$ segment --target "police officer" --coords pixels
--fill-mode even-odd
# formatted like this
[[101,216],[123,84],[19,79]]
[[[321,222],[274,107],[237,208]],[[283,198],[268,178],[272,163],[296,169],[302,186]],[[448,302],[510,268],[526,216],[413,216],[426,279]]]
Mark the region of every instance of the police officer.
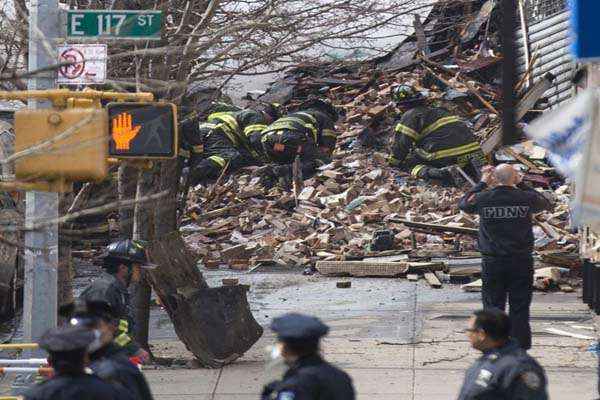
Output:
[[470,319],[467,334],[472,347],[484,353],[466,372],[465,379],[457,400],[547,400],[547,382],[544,370],[539,364],[522,349],[516,341],[510,338],[510,321],[508,317],[503,311],[497,309],[477,310]]
[[301,104],[298,111],[287,115],[279,119],[262,131],[262,148],[267,157],[267,162],[274,163],[261,171],[271,173],[272,177],[292,177],[292,164],[297,156],[300,156],[302,175],[307,177],[314,173],[316,168],[329,162],[336,143],[337,137],[335,130],[335,124],[339,117],[339,111],[327,100],[312,98]]
[[141,242],[128,239],[112,243],[107,246],[103,261],[104,272],[100,278],[93,281],[82,293],[80,298],[84,300],[104,300],[112,307],[119,319],[118,332],[115,338],[116,344],[127,349],[129,356],[137,357],[143,362],[147,360],[149,356],[147,352],[141,348],[131,339],[130,335],[133,330],[133,320],[128,286],[132,283],[138,282],[140,278],[140,268],[153,269],[154,265],[148,263],[144,246]]
[[133,400],[129,393],[111,385],[105,382],[98,377],[85,371],[85,366],[87,358],[87,347],[93,342],[95,337],[93,333],[79,327],[63,327],[49,330],[42,337],[39,343],[40,347],[49,353],[49,364],[54,370],[54,376],[50,379],[34,386],[27,391],[24,396],[24,400]]
[[400,109],[407,110],[402,116],[396,127],[390,156],[388,160],[390,165],[401,168],[412,175],[418,178],[440,180],[449,184],[457,183],[453,168],[449,168],[455,164],[464,169],[466,173],[478,180],[480,173],[480,169],[485,163],[485,158],[480,146],[479,142],[470,129],[459,117],[440,107],[428,107],[425,98],[411,86],[401,85],[392,89],[392,98]]
[[271,329],[277,334],[278,340],[277,351],[289,367],[282,380],[273,382],[264,387],[261,399],[294,400],[355,400],[355,394],[351,379],[346,373],[323,360],[319,354],[319,340],[328,333],[329,327],[324,324],[317,318],[299,314],[291,313],[272,320]]
[[531,330],[529,320],[529,310],[532,299],[533,281],[533,260],[532,255],[534,240],[532,225],[532,215],[552,208],[551,204],[544,196],[522,182],[520,174],[510,165],[504,164],[495,167],[486,167],[480,182],[460,200],[459,208],[467,213],[478,214],[480,218],[478,241],[479,249],[482,254],[482,300],[484,308],[496,308],[504,310],[508,298],[512,330],[511,334],[525,350],[531,348]]
[[90,367],[94,373],[107,382],[129,391],[135,400],[149,400],[153,398],[149,387],[141,371],[130,361],[124,348],[115,344],[113,340],[118,327],[118,319],[112,307],[105,300],[89,301],[79,300],[72,304],[61,307],[61,315],[66,318],[69,324],[87,329],[95,334],[95,340],[88,347],[90,363]]

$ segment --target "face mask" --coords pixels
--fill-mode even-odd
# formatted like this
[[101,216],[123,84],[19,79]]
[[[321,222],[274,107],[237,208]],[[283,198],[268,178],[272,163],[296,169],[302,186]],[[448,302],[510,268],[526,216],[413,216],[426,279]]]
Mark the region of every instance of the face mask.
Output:
[[280,379],[286,369],[286,364],[285,360],[282,355],[282,344],[279,343],[275,345],[266,348],[266,357],[265,357],[267,361],[265,366],[266,372],[268,377],[274,380],[276,379]]
[[94,339],[88,346],[88,351],[89,353],[93,353],[99,349],[103,346],[103,344],[101,340],[101,332],[96,329],[92,331],[94,335]]

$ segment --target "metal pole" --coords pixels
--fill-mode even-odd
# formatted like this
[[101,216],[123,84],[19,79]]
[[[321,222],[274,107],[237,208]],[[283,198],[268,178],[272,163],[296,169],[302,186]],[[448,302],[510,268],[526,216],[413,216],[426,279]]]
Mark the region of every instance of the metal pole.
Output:
[[502,21],[501,34],[503,59],[502,76],[502,121],[503,145],[515,144],[518,139],[518,134],[516,128],[516,113],[515,109],[516,105],[515,90],[517,70],[516,61],[515,30],[517,26],[517,9],[515,0],[502,0]]
[[[53,224],[34,231],[26,230],[25,236],[24,313],[24,340],[36,343],[47,329],[57,325],[57,279],[58,257],[58,224]],[[56,64],[57,58],[56,41],[60,33],[59,7],[57,0],[31,0],[29,11],[29,57],[28,70],[32,71]],[[25,223],[27,227],[46,219],[53,220],[58,219],[58,193],[30,191],[26,193],[26,208]],[[28,90],[56,88],[56,71],[50,71],[37,74],[28,81]],[[30,108],[48,108],[52,105],[49,101],[32,100],[28,102]],[[40,350],[36,350],[37,354],[43,354]]]

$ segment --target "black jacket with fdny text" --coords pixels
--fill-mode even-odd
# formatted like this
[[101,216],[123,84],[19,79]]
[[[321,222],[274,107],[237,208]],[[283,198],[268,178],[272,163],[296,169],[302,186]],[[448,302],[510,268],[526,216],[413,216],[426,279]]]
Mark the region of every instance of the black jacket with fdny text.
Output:
[[500,186],[484,191],[488,187],[484,182],[480,182],[462,198],[459,204],[459,208],[468,213],[480,215],[479,238],[479,250],[483,255],[500,257],[526,255],[530,255],[533,249],[534,239],[532,225],[532,214],[551,209],[552,205],[544,196],[522,182],[518,187]]

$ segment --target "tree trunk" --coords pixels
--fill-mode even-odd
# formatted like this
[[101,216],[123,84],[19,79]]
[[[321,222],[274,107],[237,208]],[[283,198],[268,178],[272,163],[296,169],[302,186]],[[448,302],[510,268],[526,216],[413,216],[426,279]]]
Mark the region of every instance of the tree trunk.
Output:
[[[136,342],[143,348],[149,351],[149,318],[151,295],[151,287],[149,283],[147,275],[144,270],[140,282],[133,288],[133,300],[135,327],[134,336]],[[136,204],[134,211],[133,238],[137,240],[151,241],[154,229],[154,217],[150,210],[151,204]],[[136,199],[152,194],[153,190],[154,175],[153,171],[146,171],[140,170],[138,175],[137,182]]]
[[[137,169],[130,166],[124,161],[119,167],[118,172],[118,199],[121,200],[132,199],[136,193],[136,187]],[[119,237],[122,239],[131,239],[133,234],[133,210],[130,208],[124,208],[119,210]]]
[[217,368],[232,362],[243,355],[261,337],[263,330],[253,317],[246,298],[249,286],[244,285],[226,286],[210,288],[197,268],[196,259],[189,251],[178,232],[173,232],[153,242],[150,253],[153,262],[157,263],[159,267],[149,272],[154,289],[165,307],[175,328],[176,333],[191,353],[206,367]]

